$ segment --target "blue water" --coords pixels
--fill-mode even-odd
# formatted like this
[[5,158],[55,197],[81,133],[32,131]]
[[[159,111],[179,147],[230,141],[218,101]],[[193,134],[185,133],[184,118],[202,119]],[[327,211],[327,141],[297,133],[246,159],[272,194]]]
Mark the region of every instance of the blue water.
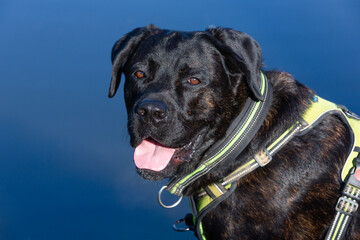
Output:
[[0,239],[11,240],[88,239],[194,239],[193,233],[176,233],[171,230],[172,223],[189,211],[186,200],[178,208],[171,210],[161,209],[156,200],[157,192],[164,182],[153,183],[142,180],[135,172],[126,127],[126,115],[121,90],[113,100],[107,98],[111,70],[110,51],[113,44],[119,37],[136,27],[152,23],[164,28],[184,30],[202,30],[211,25],[229,27],[249,33],[262,45],[265,67],[289,71],[300,81],[313,88],[323,97],[346,106],[355,112],[360,113],[359,91],[360,87],[360,2],[356,0],[299,1],[261,0],[243,1],[227,0],[189,1],[149,1],[133,0],[129,1],[39,0],[2,0],[0,4],[0,218]]

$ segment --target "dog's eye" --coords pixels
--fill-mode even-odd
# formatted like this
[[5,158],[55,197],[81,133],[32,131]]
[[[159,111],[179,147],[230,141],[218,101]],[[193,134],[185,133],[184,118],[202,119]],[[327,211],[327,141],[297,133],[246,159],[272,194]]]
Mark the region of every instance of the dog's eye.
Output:
[[134,75],[136,78],[141,79],[145,77],[145,73],[143,71],[139,70],[135,72]]
[[201,82],[200,81],[199,79],[195,77],[192,77],[188,79],[188,82],[193,85],[197,85]]

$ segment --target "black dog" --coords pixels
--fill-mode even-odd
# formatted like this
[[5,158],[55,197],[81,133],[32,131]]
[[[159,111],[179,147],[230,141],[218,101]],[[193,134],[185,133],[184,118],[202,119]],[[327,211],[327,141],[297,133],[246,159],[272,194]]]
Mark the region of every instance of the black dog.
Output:
[[[258,43],[245,33],[223,28],[214,28],[199,32],[183,32],[164,30],[151,26],[136,29],[122,37],[113,47],[112,56],[113,68],[109,97],[114,97],[120,82],[121,73],[125,74],[125,99],[128,115],[128,128],[131,139],[131,144],[135,149],[134,158],[138,173],[145,178],[151,180],[186,176],[200,166],[207,151],[226,136],[228,129],[244,107],[247,99],[262,102],[266,102],[260,88],[262,56]],[[210,211],[202,219],[203,232],[207,239],[320,239],[324,238],[335,215],[335,206],[340,195],[342,184],[340,173],[349,153],[352,141],[351,132],[338,116],[332,115],[325,118],[305,134],[296,136],[274,155],[270,164],[263,168],[259,168],[237,181],[235,191]],[[247,140],[244,149],[235,157],[219,163],[185,188],[182,194],[193,197],[202,188],[226,176],[243,164],[261,149],[269,145],[300,119],[313,100],[315,93],[285,72],[268,71],[264,73],[273,87],[271,105],[266,112],[266,118],[260,122],[257,132]],[[344,239],[360,239],[360,215],[355,213]]]

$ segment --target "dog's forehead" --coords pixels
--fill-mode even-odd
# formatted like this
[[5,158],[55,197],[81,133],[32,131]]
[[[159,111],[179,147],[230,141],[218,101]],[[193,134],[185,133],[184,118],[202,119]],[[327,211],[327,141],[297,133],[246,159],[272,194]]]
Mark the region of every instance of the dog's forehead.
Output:
[[210,56],[210,50],[214,48],[210,42],[206,40],[206,36],[205,32],[191,32],[169,31],[166,31],[156,34],[145,39],[139,44],[136,55],[145,59],[151,57],[152,60],[165,62],[164,61],[171,62],[175,61],[179,59],[190,60],[199,60],[199,57],[206,58]]

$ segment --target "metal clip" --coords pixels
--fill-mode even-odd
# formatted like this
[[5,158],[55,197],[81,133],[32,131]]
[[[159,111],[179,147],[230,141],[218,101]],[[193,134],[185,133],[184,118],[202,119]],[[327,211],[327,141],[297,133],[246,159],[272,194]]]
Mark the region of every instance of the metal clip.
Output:
[[259,151],[259,152],[254,155],[254,158],[261,168],[262,167],[263,167],[269,163],[272,159],[272,157],[269,152],[265,147],[264,149]]
[[340,197],[336,206],[336,210],[347,215],[352,216],[353,216],[356,211],[358,207],[358,206],[357,202],[354,201],[345,197]]
[[349,110],[348,109],[348,108],[343,105],[338,105],[347,117],[348,117],[352,118],[356,120],[360,120],[360,117],[356,114]]
[[164,186],[159,190],[158,197],[158,201],[161,206],[165,208],[173,208],[179,205],[183,197],[183,195],[181,195],[179,199],[174,204],[170,205],[166,205],[162,202],[161,197],[161,193],[162,195],[163,190],[167,188],[166,184],[165,186]]
[[184,232],[192,230],[189,228],[191,227],[182,228],[178,228],[177,225],[183,222],[185,222],[185,219],[180,219],[174,223],[172,227],[173,229],[174,230],[180,232]]

